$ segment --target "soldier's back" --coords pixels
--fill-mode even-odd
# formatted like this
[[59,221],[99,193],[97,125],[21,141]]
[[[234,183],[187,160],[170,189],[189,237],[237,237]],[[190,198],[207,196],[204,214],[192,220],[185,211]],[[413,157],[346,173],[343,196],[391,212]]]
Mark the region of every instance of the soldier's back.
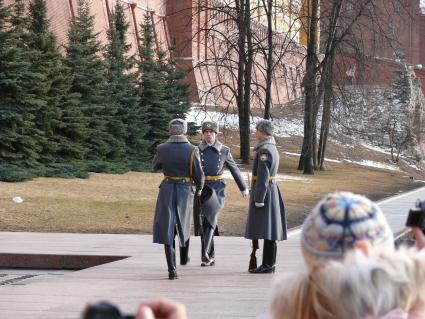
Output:
[[190,157],[193,150],[194,146],[187,142],[179,143],[166,142],[162,144],[157,147],[157,153],[159,161],[161,162],[164,175],[169,176],[188,176],[189,170]]

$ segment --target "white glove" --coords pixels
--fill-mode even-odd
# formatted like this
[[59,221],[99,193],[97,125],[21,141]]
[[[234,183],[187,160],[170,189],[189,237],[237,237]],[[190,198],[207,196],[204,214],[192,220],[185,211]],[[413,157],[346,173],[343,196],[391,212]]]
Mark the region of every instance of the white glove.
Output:
[[198,190],[196,193],[196,195],[200,197],[202,193],[202,190]]
[[248,197],[249,193],[249,190],[248,189],[244,189],[241,193],[244,198]]
[[259,203],[255,202],[255,207],[259,208],[264,207],[264,203]]

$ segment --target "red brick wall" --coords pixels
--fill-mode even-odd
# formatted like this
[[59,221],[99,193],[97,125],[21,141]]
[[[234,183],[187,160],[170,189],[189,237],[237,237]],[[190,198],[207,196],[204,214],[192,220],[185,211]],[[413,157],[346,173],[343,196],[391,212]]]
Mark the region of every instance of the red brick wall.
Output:
[[[106,31],[109,25],[108,11],[112,11],[117,1],[124,3],[127,19],[130,24],[127,40],[132,47],[131,54],[136,54],[138,40],[137,31],[140,32],[140,23],[144,21],[144,16],[148,11],[154,24],[155,42],[157,46],[168,52],[172,43],[176,44],[177,48],[176,57],[178,65],[187,71],[186,82],[190,84],[192,101],[204,103],[210,103],[201,97],[201,92],[216,84],[225,83],[234,88],[235,84],[234,77],[215,66],[195,68],[196,63],[205,59],[212,52],[211,48],[219,45],[219,41],[213,39],[205,32],[199,32],[210,18],[210,13],[206,12],[198,13],[193,0],[91,0],[91,12],[95,17],[95,32],[99,34],[99,40],[105,43],[107,39]],[[273,104],[281,104],[289,100],[300,96],[300,87],[303,66],[302,55],[298,50],[302,50],[302,46],[287,56],[284,67],[277,71],[273,84],[272,93]],[[52,30],[57,36],[58,45],[66,44],[69,21],[76,13],[78,0],[47,0],[48,14]],[[229,103],[235,105],[235,100],[229,89],[220,88],[222,97],[218,99],[211,99],[212,103],[223,105]],[[264,85],[265,82],[260,69],[254,69],[253,78]],[[264,92],[260,91],[254,99],[259,101],[264,99]],[[14,0],[5,0],[6,4],[11,4]],[[264,62],[259,59],[258,63],[264,67]],[[31,0],[25,0],[26,4]]]
[[[394,71],[397,66],[396,60],[395,51],[402,51],[405,56],[406,63],[414,67],[417,75],[421,76],[423,81],[422,71],[416,70],[415,66],[419,64],[425,67],[425,42],[423,36],[425,33],[425,16],[420,15],[419,4],[419,0],[404,0],[404,8],[398,7],[391,1],[381,0],[374,2],[382,13],[382,19],[380,26],[384,32],[388,32],[391,24],[395,27],[395,40],[391,45],[386,41],[373,37],[370,31],[373,28],[368,20],[364,19],[364,28],[360,30],[355,29],[357,37],[363,40],[366,45],[364,53],[368,54],[371,59],[376,58],[375,61],[364,62],[360,63],[352,56],[346,54],[337,58],[337,66],[335,70],[336,76],[336,83],[341,84],[346,84],[347,80],[346,71],[355,64],[356,68],[356,74],[354,80],[354,84],[376,85],[388,85],[392,80]],[[374,50],[372,44],[374,40],[381,41]],[[425,94],[425,86],[422,84],[422,89]],[[358,33],[362,30],[362,34]]]

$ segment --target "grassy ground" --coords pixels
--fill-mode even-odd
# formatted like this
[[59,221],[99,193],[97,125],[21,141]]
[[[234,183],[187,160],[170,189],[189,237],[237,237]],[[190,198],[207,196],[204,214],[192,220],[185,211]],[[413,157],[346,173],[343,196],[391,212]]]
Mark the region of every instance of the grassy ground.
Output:
[[[0,182],[0,230],[15,231],[119,233],[151,233],[152,223],[155,203],[162,174],[130,172],[122,175],[92,174],[89,179],[73,179],[39,178],[32,181],[20,183],[8,183]],[[331,191],[340,190],[352,191],[366,195],[375,200],[393,195],[423,185],[401,172],[381,170],[346,164],[328,164],[327,170],[316,173],[314,177],[304,175],[296,169],[298,158],[283,156],[280,172],[299,180],[287,180],[279,182],[286,206],[289,227],[300,225],[305,216],[323,195]],[[225,209],[220,216],[220,229],[223,234],[239,236],[244,234],[248,201],[241,196],[234,182],[229,180]],[[11,200],[15,196],[21,196],[25,201],[17,205]]]

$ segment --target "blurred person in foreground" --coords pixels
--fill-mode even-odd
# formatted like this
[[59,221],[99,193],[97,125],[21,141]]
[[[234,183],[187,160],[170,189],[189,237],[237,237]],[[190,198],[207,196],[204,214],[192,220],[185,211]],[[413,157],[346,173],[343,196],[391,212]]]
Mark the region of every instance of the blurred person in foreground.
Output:
[[323,265],[316,264],[308,274],[300,274],[276,282],[274,288],[272,306],[273,319],[416,319],[425,318],[425,250],[418,251],[414,248],[402,248],[397,250],[381,251],[371,250],[367,253],[358,249],[351,250],[343,260],[330,261]]
[[364,196],[348,192],[335,192],[326,195],[315,207],[311,213],[306,218],[303,224],[301,235],[301,244],[303,257],[305,262],[308,267],[312,267],[317,264],[323,264],[330,260],[342,260],[346,253],[354,248],[365,250],[373,249],[380,250],[394,250],[394,237],[385,216],[377,204],[373,202]]
[[106,301],[102,301],[94,304],[87,305],[82,313],[82,319],[187,319],[186,307],[182,304],[166,298],[158,298],[153,300],[143,301],[138,305],[135,316],[122,314],[118,306]]
[[425,237],[424,230],[421,229],[417,227],[413,227],[412,230],[412,232],[416,240],[416,246],[418,249],[422,249],[425,248]]
[[165,298],[161,298],[145,302],[140,303],[136,312],[135,319],[187,319],[187,314],[186,307],[182,304]]
[[[175,245],[175,236],[177,235],[179,239],[180,247],[185,247],[189,240],[190,236],[191,218],[195,193],[199,195],[203,187],[204,180],[204,176],[200,162],[199,152],[196,147],[189,143],[185,135],[187,131],[187,123],[182,119],[172,119],[169,124],[169,130],[170,138],[164,143],[159,145],[153,160],[153,166],[154,170],[162,170],[164,178],[161,182],[155,210],[155,214],[153,226],[153,242],[164,245],[165,253],[168,269],[168,279],[178,279],[176,268]],[[187,258],[180,254],[180,258]]]
[[[395,251],[393,234],[383,213],[377,205],[365,197],[348,192],[337,192],[326,195],[316,206],[304,222],[301,234],[302,251],[307,268],[303,271],[280,278],[275,284],[272,305],[273,319],[302,319],[345,318],[362,319],[383,318],[387,319],[402,318],[415,318],[416,308],[421,311],[423,299],[418,289],[424,289],[416,281],[425,279],[425,264],[424,253]],[[346,312],[342,316],[341,307],[346,308]],[[351,307],[345,306],[353,301]]]

